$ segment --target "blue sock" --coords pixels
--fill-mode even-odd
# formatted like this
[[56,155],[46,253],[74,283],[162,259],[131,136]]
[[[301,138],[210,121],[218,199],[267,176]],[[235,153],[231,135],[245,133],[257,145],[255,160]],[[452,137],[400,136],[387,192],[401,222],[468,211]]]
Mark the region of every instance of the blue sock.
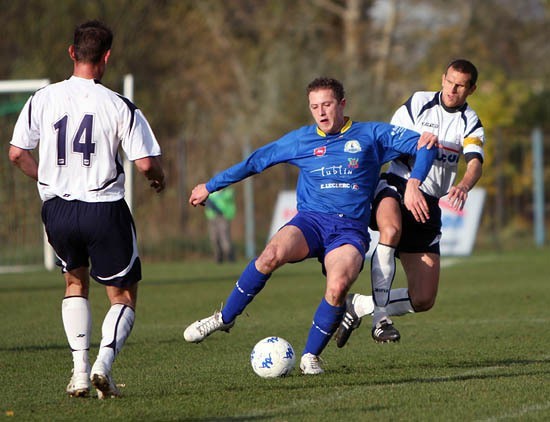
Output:
[[228,323],[232,321],[243,312],[247,305],[252,301],[256,294],[260,292],[271,275],[271,274],[266,275],[258,271],[255,266],[255,258],[247,266],[242,273],[233,290],[227,299],[226,303],[221,312],[224,323]]
[[315,313],[313,323],[309,333],[305,348],[302,354],[310,353],[317,356],[321,354],[339,325],[345,312],[346,306],[331,306],[324,297]]

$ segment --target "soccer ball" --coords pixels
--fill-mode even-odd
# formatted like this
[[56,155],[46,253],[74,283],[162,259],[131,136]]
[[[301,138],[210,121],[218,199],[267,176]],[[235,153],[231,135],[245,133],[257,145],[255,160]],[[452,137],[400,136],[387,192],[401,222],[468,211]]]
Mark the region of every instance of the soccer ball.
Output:
[[282,338],[273,336],[265,338],[258,342],[254,347],[251,353],[250,358],[251,364],[253,369],[256,374],[263,378],[268,378],[283,377],[290,374],[294,367],[295,363],[295,354],[293,348],[289,342]]

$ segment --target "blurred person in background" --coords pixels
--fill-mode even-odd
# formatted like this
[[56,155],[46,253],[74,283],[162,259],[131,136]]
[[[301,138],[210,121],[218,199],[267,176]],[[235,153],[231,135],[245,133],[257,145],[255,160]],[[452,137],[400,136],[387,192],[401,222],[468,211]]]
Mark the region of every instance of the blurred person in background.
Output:
[[[400,157],[392,161],[387,171],[381,175],[374,199],[371,228],[380,232],[380,239],[371,259],[371,273],[372,295],[350,294],[346,300],[346,312],[335,335],[338,347],[343,347],[354,329],[358,327],[363,316],[373,314],[371,335],[376,342],[397,342],[401,336],[389,317],[427,311],[434,306],[439,284],[440,266],[441,211],[438,199],[448,194],[448,201],[454,210],[461,211],[471,190],[481,177],[484,154],[483,150],[485,139],[483,126],[475,111],[466,102],[467,97],[475,92],[477,86],[478,70],[469,60],[457,59],[448,64],[442,76],[441,82],[442,90],[435,92],[415,92],[395,113],[390,123],[419,132],[429,131],[437,135],[439,150],[431,170],[420,188],[429,206],[430,219],[421,222],[408,210],[403,201],[405,187],[411,175],[412,158]],[[407,278],[408,288],[391,289],[396,269],[395,257],[400,259]],[[466,169],[462,178],[456,183],[459,159],[462,155],[466,163]]]
[[[74,43],[67,49],[73,62],[73,73],[70,78],[39,90],[27,101],[16,122],[9,152],[10,161],[25,174],[36,181],[42,202],[42,218],[49,242],[55,251],[66,285],[62,308],[62,320],[73,358],[73,372],[65,391],[71,397],[87,397],[93,383],[100,399],[119,396],[119,391],[111,376],[112,365],[130,333],[134,324],[138,285],[142,275],[133,218],[124,198],[124,175],[119,146],[147,179],[157,193],[165,188],[164,174],[160,161],[161,149],[146,119],[139,109],[127,99],[100,84],[112,51],[113,32],[100,21],[87,21],[74,29]],[[94,365],[90,369],[89,354],[92,323],[89,299],[89,276],[105,286],[111,306],[103,321],[100,348]],[[39,162],[30,152],[39,146]]]
[[209,236],[215,260],[218,263],[223,263],[224,261],[231,262],[235,261],[234,249],[231,234],[231,221],[235,218],[236,207],[233,187],[228,187],[222,190],[214,192],[209,196],[205,204],[205,215],[208,222],[208,226]]

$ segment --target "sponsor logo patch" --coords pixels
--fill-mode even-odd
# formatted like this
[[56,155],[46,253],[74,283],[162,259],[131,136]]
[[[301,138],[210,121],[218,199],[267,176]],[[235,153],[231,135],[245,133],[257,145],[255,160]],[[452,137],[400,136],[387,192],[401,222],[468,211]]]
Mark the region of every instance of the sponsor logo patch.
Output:
[[348,168],[358,168],[359,166],[359,160],[356,158],[348,158]]
[[360,143],[356,140],[349,140],[351,141],[347,141],[344,147],[344,151],[350,153],[357,153],[361,151],[362,151]]
[[325,155],[326,153],[326,146],[322,146],[322,147],[315,148],[313,152],[314,156],[320,157]]

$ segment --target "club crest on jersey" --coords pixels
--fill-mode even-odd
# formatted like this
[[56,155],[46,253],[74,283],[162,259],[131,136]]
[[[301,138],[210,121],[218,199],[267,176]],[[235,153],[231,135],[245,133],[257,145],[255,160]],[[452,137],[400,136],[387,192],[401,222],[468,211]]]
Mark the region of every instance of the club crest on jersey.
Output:
[[361,151],[362,151],[360,144],[357,140],[349,140],[351,141],[347,141],[344,147],[344,151],[350,153],[357,153]]
[[314,156],[321,157],[325,155],[326,153],[326,146],[322,146],[322,147],[315,148],[313,152]]
[[359,166],[359,159],[355,158],[348,158],[348,168],[358,168]]

